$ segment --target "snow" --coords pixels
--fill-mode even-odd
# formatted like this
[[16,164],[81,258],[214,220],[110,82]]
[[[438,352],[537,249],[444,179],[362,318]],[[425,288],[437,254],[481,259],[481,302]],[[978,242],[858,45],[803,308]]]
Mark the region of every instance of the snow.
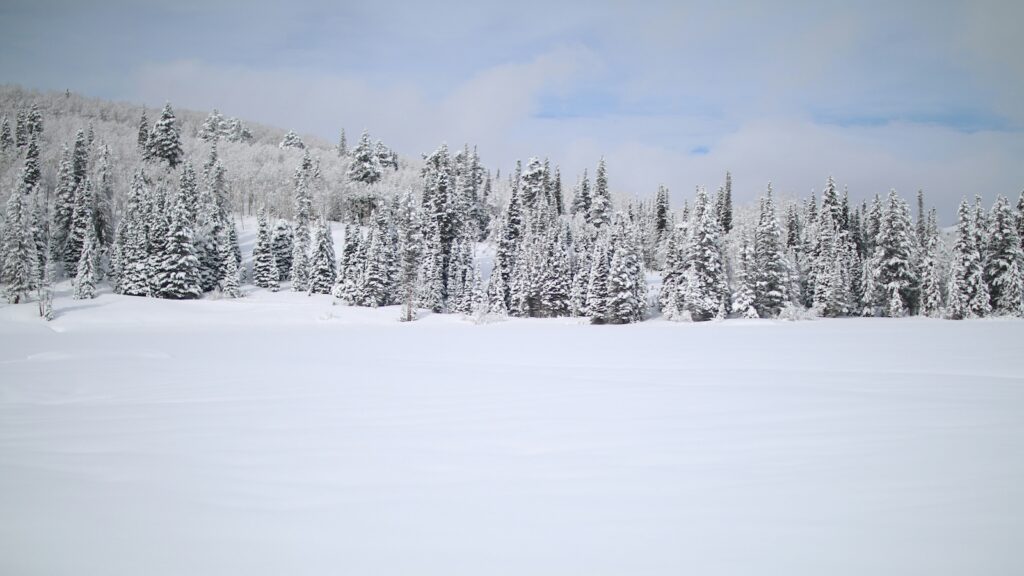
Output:
[[970,575],[1024,573],[1024,355],[1020,354],[1024,320],[845,319],[798,322],[755,320],[678,324],[658,320],[627,326],[592,326],[574,319],[519,320],[479,325],[451,316],[425,314],[417,323],[399,323],[397,306],[375,310],[335,306],[329,297],[257,291],[240,300],[165,301],[103,294],[96,300],[73,301],[65,291],[54,301],[57,318],[49,324],[37,319],[35,304],[0,307],[0,574],[210,575],[345,574],[588,574]]

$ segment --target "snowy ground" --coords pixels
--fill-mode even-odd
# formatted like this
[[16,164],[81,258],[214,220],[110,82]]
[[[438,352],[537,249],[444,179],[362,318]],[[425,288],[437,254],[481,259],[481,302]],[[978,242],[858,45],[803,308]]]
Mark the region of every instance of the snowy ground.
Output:
[[58,319],[48,324],[36,319],[33,306],[0,307],[0,575],[323,575],[604,575],[728,574],[829,575],[1024,574],[1024,321],[848,320],[798,322],[746,321],[681,325],[655,321],[633,326],[591,326],[571,321],[515,321],[479,326],[452,317],[429,316],[413,324],[397,324],[398,311],[332,307],[329,298],[259,292],[239,301],[172,302],[105,295],[91,302],[57,299]]

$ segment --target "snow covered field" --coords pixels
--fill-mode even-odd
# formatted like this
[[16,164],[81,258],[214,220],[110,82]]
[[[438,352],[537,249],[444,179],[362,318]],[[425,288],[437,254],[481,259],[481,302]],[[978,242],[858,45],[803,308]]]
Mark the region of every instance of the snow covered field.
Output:
[[522,320],[477,326],[454,317],[428,316],[413,324],[397,324],[398,310],[331,307],[330,298],[258,292],[240,301],[176,302],[111,296],[91,301],[56,300],[58,319],[48,324],[34,317],[34,306],[0,307],[0,575],[214,575],[237,574],[637,575],[694,574],[865,575],[1024,574],[1024,322],[852,319],[805,322],[745,321],[681,325],[655,321],[629,326],[591,326],[572,320]]

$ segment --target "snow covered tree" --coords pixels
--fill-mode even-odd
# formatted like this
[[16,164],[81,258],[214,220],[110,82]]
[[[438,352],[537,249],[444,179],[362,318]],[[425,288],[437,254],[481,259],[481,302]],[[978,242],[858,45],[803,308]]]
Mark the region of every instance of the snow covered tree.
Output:
[[590,223],[597,227],[601,227],[611,222],[612,210],[612,201],[608,185],[605,162],[602,157],[598,164],[593,195],[591,199],[590,214]]
[[677,299],[683,301],[693,320],[698,321],[710,320],[719,315],[720,310],[729,298],[725,269],[719,239],[720,230],[717,217],[704,189],[700,188],[698,192],[694,215],[695,223],[689,248],[688,264],[683,285],[678,287],[684,289],[683,296]]
[[999,196],[993,206],[990,218],[990,234],[988,239],[985,278],[990,296],[993,312],[998,314],[1017,315],[1024,313],[1024,254],[1021,247],[1021,241],[1016,228],[1016,216],[1008,200],[1003,196]]
[[15,144],[11,129],[9,118],[5,114],[0,121],[0,153],[4,153],[8,152],[14,148]]
[[883,212],[881,224],[875,245],[875,251],[873,259],[875,287],[880,289],[876,303],[881,308],[889,315],[896,311],[896,297],[903,302],[897,310],[906,310],[912,314],[916,312],[919,292],[919,282],[914,267],[916,238],[910,222],[909,210],[905,202],[896,194],[895,190],[891,190]]
[[39,163],[40,150],[38,140],[34,133],[29,139],[26,150],[22,180],[24,180],[30,189],[41,181],[41,171]]
[[288,222],[283,219],[278,219],[273,229],[271,236],[271,248],[274,254],[275,260],[279,274],[280,280],[290,279],[292,261],[293,243],[293,234],[292,229]]
[[240,285],[240,272],[238,264],[232,253],[225,254],[224,268],[225,266],[225,275],[220,293],[227,298],[238,298],[242,296]]
[[219,111],[215,108],[208,116],[199,129],[197,136],[202,140],[206,142],[210,142],[215,141],[225,136],[227,131],[227,124],[224,118]]
[[401,195],[397,212],[398,252],[399,261],[398,274],[398,282],[399,298],[402,305],[402,311],[401,320],[406,321],[411,321],[415,319],[415,311],[417,280],[422,241],[416,209],[412,192],[408,190]]
[[962,319],[987,315],[990,310],[990,296],[985,282],[981,255],[977,244],[978,238],[975,228],[976,222],[965,198],[959,206],[958,213],[957,238],[953,248],[948,293],[947,311],[951,319]]
[[101,150],[98,162],[96,178],[94,224],[99,247],[108,247],[112,244],[114,234],[113,213],[114,191],[112,169],[110,155],[110,149],[109,145],[103,145]]
[[369,132],[364,130],[356,147],[352,152],[352,161],[347,171],[347,175],[350,180],[367,184],[372,184],[380,180],[382,173],[380,163],[370,139]]
[[176,118],[168,102],[162,110],[160,119],[154,125],[148,139],[146,159],[165,162],[171,170],[175,169],[182,160],[183,154],[179,132],[176,123]]
[[939,236],[935,212],[932,209],[922,234],[924,240],[920,267],[921,275],[921,314],[936,317],[940,315],[944,307],[943,298],[943,286],[945,279],[941,265],[941,249],[942,245]]
[[778,315],[785,303],[789,300],[786,288],[789,282],[787,276],[789,266],[785,259],[780,231],[776,215],[770,182],[766,195],[760,202],[760,212],[753,245],[753,267],[746,270],[753,287],[754,305],[760,317],[772,318]]
[[36,250],[36,243],[33,237],[26,205],[31,192],[26,186],[23,177],[17,189],[10,194],[7,202],[3,233],[3,256],[1,272],[3,280],[6,284],[6,295],[10,303],[15,304],[27,298],[32,289],[36,286],[40,275]]
[[609,264],[609,276],[607,280],[607,292],[605,308],[605,322],[612,324],[622,324],[636,322],[643,319],[645,308],[646,285],[639,245],[639,241],[635,232],[629,228],[621,213],[616,219],[616,230],[612,240],[613,248],[611,260]]
[[99,275],[97,267],[98,260],[97,243],[93,229],[88,229],[77,265],[77,273],[75,277],[73,299],[91,299],[96,297],[96,283]]
[[589,179],[585,169],[584,173],[574,188],[574,193],[570,213],[574,215],[581,214],[589,221],[592,201]]
[[147,296],[150,292],[149,280],[156,274],[156,270],[152,269],[149,254],[150,248],[146,221],[148,192],[145,175],[140,169],[133,177],[123,216],[115,234],[115,242],[112,253],[112,269],[114,270],[115,290],[122,295]]
[[592,322],[597,324],[604,323],[607,315],[609,295],[608,279],[610,273],[613,254],[613,248],[611,244],[610,234],[606,228],[599,233],[593,248],[587,291],[586,308]]
[[739,264],[736,281],[736,288],[732,297],[732,310],[747,319],[760,318],[755,306],[755,288],[753,279],[756,272],[755,268],[754,251],[745,235],[741,241],[741,245],[739,253]]
[[167,234],[156,283],[155,295],[161,298],[172,299],[194,299],[201,297],[202,291],[199,261],[195,254],[189,216],[188,195],[191,193],[180,188],[170,204],[170,216]]
[[337,152],[339,157],[346,157],[348,154],[348,149],[344,127],[340,131],[337,148]]
[[307,148],[301,138],[293,131],[289,130],[284,136],[278,147],[285,150],[287,148],[304,149]]
[[329,225],[326,219],[322,219],[317,229],[310,261],[309,286],[307,291],[311,294],[330,294],[336,278],[336,265],[334,247]]
[[258,212],[257,240],[253,250],[253,283],[258,287],[266,288],[270,287],[272,277],[280,275],[276,273],[276,264],[274,260],[274,253],[272,249],[270,233],[265,207],[261,207]]
[[143,109],[137,131],[137,146],[139,150],[145,157],[148,153],[149,147],[149,141],[150,129],[145,111]]

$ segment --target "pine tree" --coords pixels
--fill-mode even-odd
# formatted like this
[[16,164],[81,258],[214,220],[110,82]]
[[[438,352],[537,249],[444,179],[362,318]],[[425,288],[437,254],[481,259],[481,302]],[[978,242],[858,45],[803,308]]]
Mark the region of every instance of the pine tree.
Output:
[[113,203],[114,195],[112,169],[110,162],[110,149],[109,145],[104,145],[101,149],[97,170],[96,180],[94,221],[97,240],[100,247],[109,247],[113,242],[114,229],[113,220]]
[[760,318],[755,306],[755,284],[753,280],[755,274],[754,251],[744,235],[741,242],[738,276],[736,280],[737,288],[732,297],[732,309],[743,317],[749,319]]
[[922,286],[921,291],[921,313],[930,316],[936,317],[940,315],[943,309],[943,288],[944,276],[940,264],[940,257],[941,243],[939,237],[935,212],[931,210],[923,233],[924,241],[920,270]]
[[292,229],[288,222],[282,219],[278,219],[273,229],[271,236],[271,248],[274,254],[275,260],[281,281],[290,278],[292,261],[293,241],[293,234]]
[[149,194],[144,173],[140,170],[134,174],[125,208],[125,212],[116,232],[112,266],[115,271],[116,289],[120,294],[136,296],[149,296],[149,279],[155,275],[155,271],[150,268],[149,252],[150,248],[145,221],[147,216],[146,201]]
[[990,220],[991,231],[987,246],[988,256],[986,260],[985,276],[994,314],[1021,315],[1024,311],[1024,254],[1021,247],[1021,240],[1017,232],[1015,214],[1007,199],[1000,195],[992,209]]
[[2,277],[6,285],[6,293],[9,303],[16,304],[27,298],[32,289],[37,285],[40,274],[35,240],[32,235],[28,215],[25,209],[31,191],[25,187],[23,174],[19,187],[10,194],[6,207],[6,215],[3,232],[3,246]]
[[154,292],[157,297],[169,299],[198,299],[202,293],[200,266],[193,244],[193,236],[189,221],[188,192],[180,189],[171,203],[169,224],[158,274],[157,287]]
[[301,138],[293,131],[289,130],[284,136],[282,140],[279,144],[279,148],[284,149],[288,148],[305,149],[306,147]]
[[238,298],[242,296],[239,278],[239,266],[233,254],[227,253],[225,259],[225,275],[222,287],[222,295],[227,298]]
[[644,299],[646,287],[638,242],[635,232],[629,229],[625,220],[619,215],[617,219],[616,232],[613,238],[613,251],[609,268],[609,276],[607,282],[607,300],[605,314],[606,321],[611,324],[622,324],[635,322],[643,319],[645,304]]
[[[873,260],[875,268],[874,276],[877,287],[881,289],[878,297],[886,299],[876,303],[890,315],[897,310],[906,310],[914,314],[917,309],[919,283],[914,268],[916,239],[910,225],[909,211],[905,202],[892,189],[885,208],[876,244]],[[897,297],[902,301],[900,308],[895,307]]]
[[655,229],[658,235],[659,239],[663,237],[671,231],[669,227],[671,217],[670,210],[668,189],[666,187],[659,185],[655,201]]
[[590,185],[586,170],[585,169],[583,175],[574,188],[574,195],[570,211],[572,215],[581,214],[589,221],[590,219],[590,212],[592,201],[590,190]]
[[40,150],[36,134],[32,134],[28,141],[25,156],[24,170],[22,174],[22,178],[26,183],[30,189],[41,182],[41,172],[39,163]]
[[948,294],[948,313],[951,319],[961,319],[986,315],[989,311],[989,294],[985,282],[981,255],[977,244],[978,236],[975,230],[975,219],[965,198],[959,206],[958,215],[957,238],[953,248]]
[[208,116],[201,126],[197,135],[202,140],[208,142],[213,142],[227,135],[227,124],[224,118],[216,108]]
[[330,294],[336,278],[336,263],[332,237],[329,225],[323,218],[317,230],[310,261],[310,269],[308,293],[313,294]]
[[417,303],[418,307],[429,309],[436,313],[444,311],[443,256],[441,250],[442,245],[440,228],[435,224],[427,224],[425,228],[425,242],[419,270],[419,283],[417,291]]
[[367,247],[367,256],[361,286],[360,303],[365,306],[376,307],[385,305],[390,301],[387,256],[384,245],[383,230],[376,227],[371,230]]
[[723,233],[728,234],[733,229],[733,213],[732,184],[731,173],[727,171],[725,182],[722,206],[719,212],[720,223],[720,227]]
[[337,148],[338,156],[341,157],[346,157],[348,154],[348,149],[347,145],[345,131],[343,127],[340,132]]
[[789,300],[787,292],[788,279],[787,274],[789,267],[784,256],[780,230],[776,216],[771,185],[769,184],[766,196],[761,200],[758,224],[754,235],[753,256],[753,268],[748,270],[753,287],[754,305],[760,317],[772,318],[777,316],[785,303]]
[[598,165],[595,180],[594,192],[591,200],[590,213],[590,223],[597,227],[601,227],[611,222],[612,208],[612,202],[607,180],[605,160],[601,158]]
[[381,178],[382,172],[379,160],[371,143],[370,136],[368,132],[364,130],[356,147],[352,152],[352,161],[347,171],[347,175],[350,180],[367,184],[372,184],[376,182]]
[[146,159],[165,162],[171,170],[175,169],[182,160],[183,154],[179,132],[176,123],[176,118],[168,102],[163,108],[160,119],[155,123],[148,139]]
[[95,232],[95,225],[94,212],[95,200],[91,180],[85,178],[83,182],[77,185],[73,200],[74,204],[71,223],[65,243],[64,252],[64,262],[73,267],[78,261],[87,235]]
[[608,307],[609,293],[608,280],[611,268],[613,253],[609,232],[605,229],[601,231],[594,245],[591,262],[587,292],[587,311],[591,318],[592,323],[601,324],[606,321]]
[[13,149],[15,145],[8,116],[4,115],[0,123],[0,152],[5,153]]
[[698,192],[695,214],[695,224],[690,245],[689,265],[686,271],[686,283],[685,302],[692,319],[696,321],[709,320],[716,317],[729,296],[724,264],[719,243],[719,230],[718,221],[704,189],[700,188]]
[[145,110],[143,109],[138,127],[137,136],[137,146],[140,152],[145,156],[147,156],[149,152],[149,140],[150,130]]
[[98,276],[97,261],[98,263],[97,243],[93,229],[88,229],[77,265],[77,271],[73,296],[74,299],[91,299],[96,297],[96,283]]
[[253,252],[253,283],[258,287],[266,288],[270,287],[271,281],[275,274],[276,266],[274,260],[274,255],[271,245],[270,232],[265,208],[261,207],[258,212],[257,240]]

